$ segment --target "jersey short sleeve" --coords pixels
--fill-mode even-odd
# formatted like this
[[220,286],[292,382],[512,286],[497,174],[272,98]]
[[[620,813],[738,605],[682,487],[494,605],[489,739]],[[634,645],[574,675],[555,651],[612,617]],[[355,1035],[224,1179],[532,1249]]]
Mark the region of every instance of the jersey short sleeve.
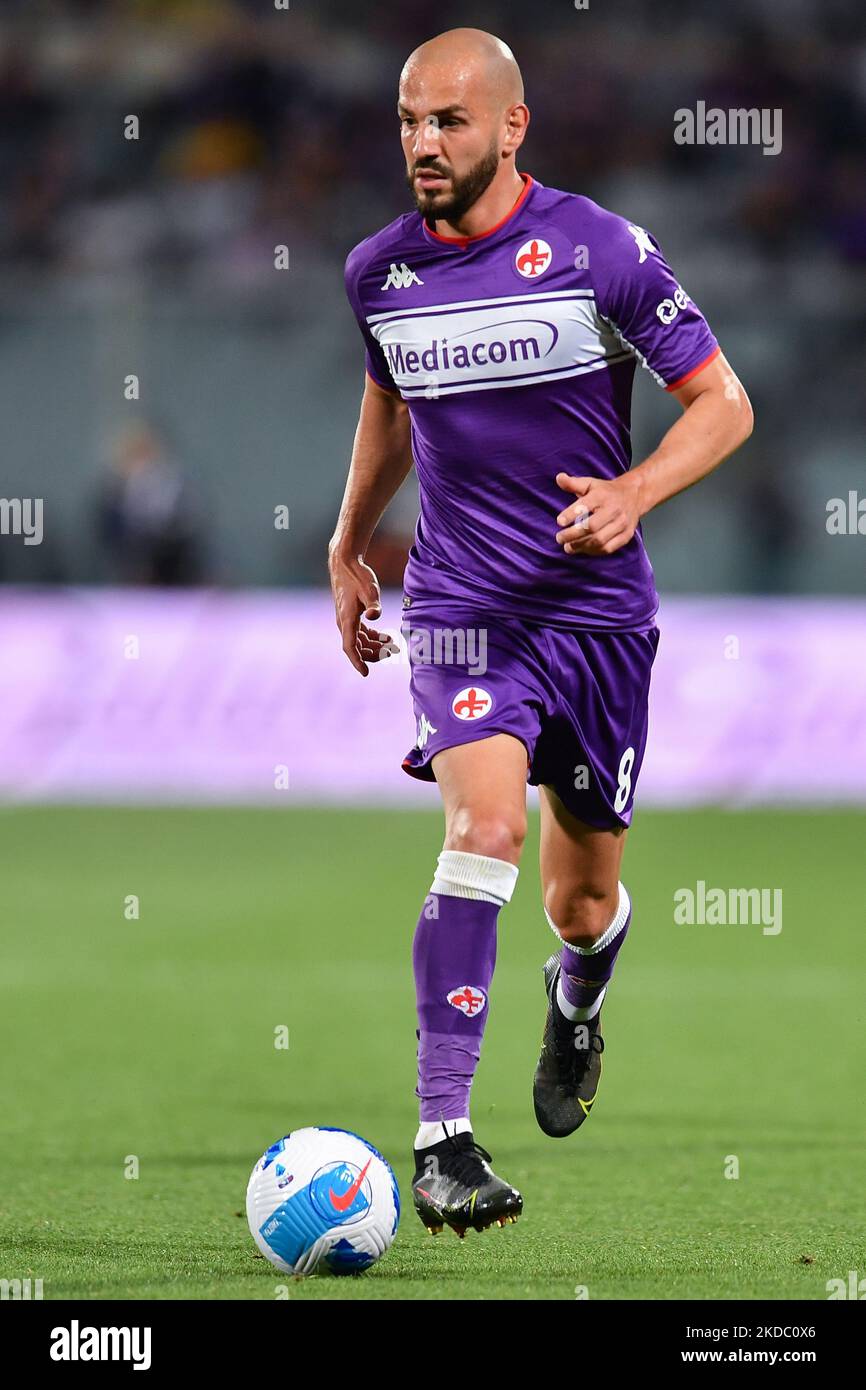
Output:
[[600,245],[590,250],[590,271],[595,286],[598,312],[608,321],[625,344],[633,349],[661,386],[673,391],[709,363],[719,353],[719,345],[701,312],[677,280],[654,237],[643,228],[609,212]]
[[382,348],[372,333],[366,320],[359,291],[359,281],[364,265],[363,244],[350,253],[345,264],[345,284],[347,297],[356,319],[364,341],[366,350],[365,359],[366,371],[375,383],[383,389],[393,392],[397,390]]

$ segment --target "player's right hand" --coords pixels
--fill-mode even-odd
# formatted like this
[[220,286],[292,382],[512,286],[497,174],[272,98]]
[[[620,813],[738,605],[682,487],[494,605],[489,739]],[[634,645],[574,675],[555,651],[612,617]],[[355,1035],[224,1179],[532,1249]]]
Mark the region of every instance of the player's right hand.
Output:
[[369,673],[368,663],[378,663],[398,650],[390,635],[380,632],[361,621],[362,616],[373,620],[381,616],[381,601],[379,584],[375,573],[360,557],[347,559],[332,554],[329,564],[332,592],[334,597],[337,625],[341,633],[343,650],[354,667],[365,678]]

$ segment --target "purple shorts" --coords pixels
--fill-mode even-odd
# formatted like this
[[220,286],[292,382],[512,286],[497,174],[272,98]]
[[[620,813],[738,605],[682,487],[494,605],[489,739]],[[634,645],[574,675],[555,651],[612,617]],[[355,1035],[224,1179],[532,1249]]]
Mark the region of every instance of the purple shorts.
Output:
[[593,827],[604,829],[630,825],[634,793],[646,746],[650,674],[659,639],[658,627],[636,632],[569,631],[463,613],[457,619],[451,609],[446,619],[414,614],[402,630],[410,652],[411,689],[418,732],[416,744],[402,762],[407,774],[433,782],[432,757],[445,749],[500,733],[512,734],[525,744],[529,762],[527,781],[551,787],[572,814]]

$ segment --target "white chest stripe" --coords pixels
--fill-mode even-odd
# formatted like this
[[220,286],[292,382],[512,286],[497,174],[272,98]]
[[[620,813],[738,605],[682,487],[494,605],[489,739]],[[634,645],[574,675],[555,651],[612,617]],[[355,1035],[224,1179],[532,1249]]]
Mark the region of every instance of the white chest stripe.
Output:
[[367,322],[384,352],[394,381],[405,398],[513,387],[578,375],[630,358],[633,353],[597,313],[592,290],[568,290],[412,308],[368,316]]

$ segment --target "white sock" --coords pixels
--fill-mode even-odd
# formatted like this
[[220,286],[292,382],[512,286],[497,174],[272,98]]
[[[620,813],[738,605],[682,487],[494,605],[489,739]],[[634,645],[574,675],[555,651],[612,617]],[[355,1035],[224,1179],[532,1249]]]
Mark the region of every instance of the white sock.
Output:
[[574,1022],[586,1022],[593,1018],[600,1010],[606,991],[607,985],[603,988],[597,999],[587,1006],[575,1006],[568,1001],[562,990],[561,975],[557,985],[556,998],[559,1009],[565,1017]]
[[435,1144],[443,1141],[447,1134],[455,1134],[465,1132],[471,1132],[472,1128],[469,1117],[454,1119],[420,1122],[414,1143],[414,1148],[418,1150],[430,1147]]
[[[601,938],[596,941],[592,947],[582,948],[564,940],[546,908],[543,909],[549,925],[563,946],[579,956],[588,956],[596,953],[608,945],[617,936],[624,926],[631,908],[629,896],[623,884],[618,882],[618,907],[613,920]],[[570,1003],[564,993],[562,985],[562,974],[560,973],[556,994],[556,1000],[562,1014],[568,1019],[574,1022],[585,1022],[594,1018],[601,1008],[606,993],[607,985],[603,988],[599,995],[591,1004],[584,1006],[576,1006]]]
[[619,933],[623,929],[631,908],[630,898],[624,885],[620,882],[618,886],[618,906],[615,916],[603,936],[596,940],[591,947],[580,947],[565,940],[545,907],[542,908],[548,924],[559,941],[568,950],[578,955],[593,955],[607,946]]

